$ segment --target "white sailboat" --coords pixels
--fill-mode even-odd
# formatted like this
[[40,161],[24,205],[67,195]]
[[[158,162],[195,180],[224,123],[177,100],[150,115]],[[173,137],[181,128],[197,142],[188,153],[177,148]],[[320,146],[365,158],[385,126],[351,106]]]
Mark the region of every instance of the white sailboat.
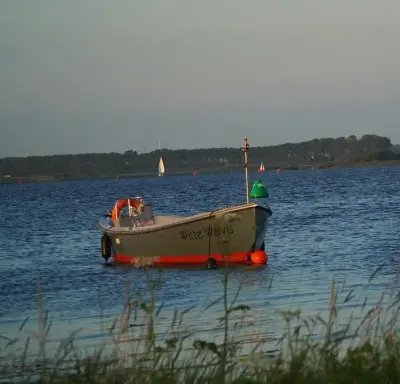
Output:
[[158,176],[164,176],[165,170],[165,168],[163,160],[161,156],[160,157],[158,168]]
[[261,163],[261,164],[258,170],[258,172],[264,172],[265,170],[264,164],[262,160]]

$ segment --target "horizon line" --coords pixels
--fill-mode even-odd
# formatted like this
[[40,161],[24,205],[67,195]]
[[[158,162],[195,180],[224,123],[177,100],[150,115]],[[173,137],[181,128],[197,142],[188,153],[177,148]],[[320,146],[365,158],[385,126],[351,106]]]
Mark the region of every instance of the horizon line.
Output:
[[[190,151],[212,150],[215,149],[240,149],[241,147],[220,147],[186,148],[168,149],[170,148],[160,148],[147,152],[140,152],[134,149],[128,149],[123,152],[91,152],[69,153],[63,153],[43,155],[33,155],[27,156],[28,152],[25,153],[25,155],[15,156],[11,156],[1,157],[0,159],[30,158],[35,157],[43,157],[66,156],[72,156],[95,155],[116,154],[123,155],[129,151],[135,152],[139,155],[151,154],[153,153],[165,151],[183,151],[181,150]],[[340,138],[348,139],[354,136],[358,140],[365,136],[371,135],[389,139],[392,146],[396,146],[400,144],[393,144],[388,136],[382,136],[378,134],[374,133],[366,133],[359,136],[352,134],[348,135],[347,137],[343,136],[331,137],[315,137],[312,139],[300,141],[292,142],[286,142],[278,144],[273,145],[255,146],[250,146],[250,148],[268,148],[277,147],[290,144],[294,145],[299,144],[310,142],[314,140],[322,140],[331,139],[336,140]]]

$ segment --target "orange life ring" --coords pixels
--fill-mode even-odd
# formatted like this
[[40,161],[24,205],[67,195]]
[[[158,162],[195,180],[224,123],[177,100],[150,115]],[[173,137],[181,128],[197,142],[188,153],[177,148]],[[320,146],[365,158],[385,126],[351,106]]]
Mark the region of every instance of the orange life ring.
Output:
[[126,199],[121,199],[117,201],[112,210],[111,215],[112,222],[115,224],[119,216],[121,210],[127,206],[129,205],[134,208],[136,209],[140,207],[141,206],[141,202],[137,199],[133,198],[124,198]]

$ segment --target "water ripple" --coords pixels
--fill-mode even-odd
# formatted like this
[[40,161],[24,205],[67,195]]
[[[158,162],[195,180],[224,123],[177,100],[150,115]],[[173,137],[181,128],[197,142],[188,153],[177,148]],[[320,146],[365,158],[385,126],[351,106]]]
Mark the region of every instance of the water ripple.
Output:
[[[132,291],[138,291],[146,295],[146,280],[143,271],[130,268],[103,268],[100,253],[100,237],[95,225],[97,218],[112,206],[118,197],[132,195],[142,195],[152,202],[155,210],[162,214],[187,215],[244,201],[243,174],[171,177],[12,185],[0,186],[0,287],[2,302],[0,309],[0,325],[12,328],[26,316],[34,317],[36,309],[36,280],[39,276],[44,292],[46,309],[61,323],[96,316],[101,312],[110,316],[122,308],[125,282],[132,279]],[[346,303],[347,310],[361,304],[367,295],[373,304],[396,274],[400,253],[400,167],[374,168],[306,171],[289,171],[251,175],[251,179],[260,178],[267,183],[270,193],[269,203],[274,213],[266,237],[269,265],[264,268],[235,268],[231,270],[229,292],[232,297],[241,286],[240,301],[251,305],[256,316],[261,316],[269,322],[269,327],[280,326],[279,317],[274,313],[277,309],[301,307],[305,314],[327,310],[329,298],[329,282],[334,279],[341,284],[346,283],[345,291],[355,290],[359,296],[358,304]],[[159,300],[165,303],[165,311],[192,306],[200,309],[222,294],[221,270],[211,271],[200,268],[176,268],[164,270],[164,283],[158,291]],[[220,311],[220,307],[192,318],[194,325],[216,315]],[[380,270],[368,287],[364,286],[379,265]]]

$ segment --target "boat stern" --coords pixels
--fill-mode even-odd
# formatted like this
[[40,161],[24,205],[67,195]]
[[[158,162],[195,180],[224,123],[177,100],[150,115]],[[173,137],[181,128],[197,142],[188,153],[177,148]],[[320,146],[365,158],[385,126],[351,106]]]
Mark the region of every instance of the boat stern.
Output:
[[265,207],[257,205],[255,209],[255,225],[256,229],[255,233],[254,250],[264,250],[264,244],[270,216],[273,214],[269,207]]
[[268,260],[268,255],[265,250],[265,238],[268,226],[270,216],[272,215],[272,210],[268,207],[257,205],[254,210],[255,214],[255,236],[253,245],[250,250],[248,256],[248,262],[254,264],[266,264]]

